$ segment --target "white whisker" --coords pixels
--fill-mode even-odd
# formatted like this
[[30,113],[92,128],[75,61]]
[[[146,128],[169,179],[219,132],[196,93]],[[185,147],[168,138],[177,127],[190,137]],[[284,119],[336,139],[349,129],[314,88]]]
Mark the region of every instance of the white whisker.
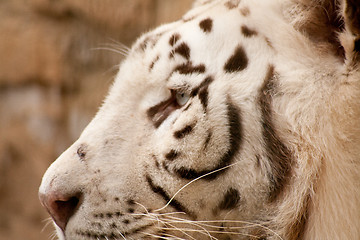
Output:
[[121,236],[123,240],[126,240],[125,236],[117,229],[117,233]]
[[[197,240],[191,236],[180,228],[177,227],[173,225],[166,222],[164,222],[162,221],[165,226],[166,226],[166,230],[170,230],[168,229],[179,231],[184,234],[188,237],[194,240]],[[173,228],[169,228],[165,225],[169,225],[171,227]],[[163,228],[161,227],[157,227],[161,229]]]
[[41,230],[41,232],[45,232],[44,231],[49,225],[50,224],[52,223],[52,218],[49,217],[49,218],[43,220],[42,222],[46,222],[44,226]]
[[[238,235],[246,236],[255,238],[259,239],[262,238],[254,235],[238,232],[222,231],[210,230],[207,232],[212,233],[221,234]],[[186,232],[196,232],[205,234],[207,233],[202,230],[187,228],[167,228],[167,230],[174,230],[172,231],[179,230]]]
[[236,163],[231,164],[222,168],[218,169],[215,170],[205,174],[192,180],[180,188],[172,197],[163,207],[155,210],[153,211],[160,211],[164,209],[169,206],[169,205],[176,196],[180,192],[185,188],[194,182],[205,177],[220,171],[224,170],[233,166],[239,163],[240,162],[236,162]]
[[93,48],[90,50],[105,50],[120,54],[121,55],[125,57],[128,56],[128,52],[124,51],[120,49],[117,49],[109,47],[96,47],[98,48]]
[[[173,223],[187,223],[191,224],[195,223],[201,225],[205,227],[213,228],[228,229],[232,230],[241,229],[245,229],[254,227],[258,227],[263,229],[272,233],[278,238],[281,240],[283,240],[283,238],[273,230],[261,224],[246,221],[234,220],[202,220],[194,221],[186,219],[179,218],[171,216],[168,216],[162,220],[166,221],[170,221]],[[242,224],[246,224],[246,226],[226,226],[226,227],[210,225],[210,223],[225,223]]]

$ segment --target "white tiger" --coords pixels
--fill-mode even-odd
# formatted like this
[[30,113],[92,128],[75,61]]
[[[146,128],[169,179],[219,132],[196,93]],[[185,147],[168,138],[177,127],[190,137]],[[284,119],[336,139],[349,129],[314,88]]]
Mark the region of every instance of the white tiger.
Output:
[[162,26],[144,35],[135,43],[121,67],[108,96],[98,113],[76,142],[53,163],[44,176],[39,193],[40,199],[56,223],[59,239],[73,240],[148,239],[287,239],[360,239],[360,4],[358,0],[337,1],[329,0],[209,0],[196,2],[194,8],[179,21]]

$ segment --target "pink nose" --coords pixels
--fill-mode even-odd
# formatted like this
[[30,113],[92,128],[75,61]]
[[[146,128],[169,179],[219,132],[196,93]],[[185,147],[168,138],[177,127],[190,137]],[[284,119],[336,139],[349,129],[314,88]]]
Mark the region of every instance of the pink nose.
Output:
[[79,205],[79,200],[82,193],[78,193],[70,195],[65,195],[58,192],[50,192],[45,194],[39,193],[39,198],[42,204],[47,210],[50,215],[57,225],[64,231],[69,220],[73,215],[77,209]]

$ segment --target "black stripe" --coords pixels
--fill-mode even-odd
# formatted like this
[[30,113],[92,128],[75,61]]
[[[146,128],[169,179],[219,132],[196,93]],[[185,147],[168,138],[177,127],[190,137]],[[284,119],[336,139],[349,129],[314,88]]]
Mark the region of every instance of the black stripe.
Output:
[[212,132],[209,130],[208,129],[208,134],[206,139],[204,145],[203,149],[206,150],[210,141],[212,136]]
[[200,28],[206,33],[207,33],[211,32],[213,24],[213,23],[212,19],[208,18],[207,18],[203,20],[199,23]]
[[175,150],[169,150],[171,151],[166,154],[165,153],[165,157],[166,159],[171,161],[178,157],[180,155],[179,152],[178,152]]
[[182,129],[174,132],[174,137],[178,139],[182,139],[183,138],[187,135],[191,133],[195,124],[190,124],[192,125],[187,125]]
[[231,188],[226,192],[222,201],[219,205],[218,208],[222,210],[229,210],[235,208],[238,204],[240,200],[240,194],[237,189]]
[[207,77],[201,82],[199,86],[198,86],[192,90],[190,96],[193,97],[197,95],[200,89],[205,88],[203,87],[208,87],[209,84],[213,82],[213,78],[210,76]]
[[151,63],[149,67],[149,71],[151,71],[153,68],[155,64],[156,63],[157,63],[160,58],[160,57],[158,54],[156,57]]
[[197,66],[192,65],[192,62],[187,62],[178,66],[174,69],[174,72],[179,72],[181,74],[185,74],[200,73],[204,73],[205,71],[205,65],[203,64],[195,65]]
[[[157,194],[161,196],[165,201],[167,203],[169,202],[171,198],[162,187],[155,185],[149,175],[146,175],[146,179],[152,191]],[[196,218],[195,214],[190,211],[179,202],[177,200],[173,199],[172,200],[169,204],[171,206],[177,210],[177,211],[186,213],[189,216],[193,219],[197,219]]]
[[174,46],[179,39],[180,39],[180,35],[177,33],[174,34],[170,37],[169,42],[170,46]]
[[269,197],[270,201],[274,201],[279,195],[283,190],[288,180],[290,174],[292,161],[292,154],[291,152],[280,139],[275,129],[272,117],[273,116],[272,105],[272,96],[275,91],[274,74],[274,70],[273,66],[270,66],[267,75],[259,93],[259,104],[261,109],[262,121],[262,132],[266,150],[267,157],[270,162],[271,169],[271,173],[269,173],[269,177],[272,185],[270,189]]
[[[193,169],[189,169],[184,167],[181,167],[173,170],[179,177],[186,179],[194,179],[209,173],[227,166],[231,164],[234,157],[239,150],[242,142],[242,136],[243,132],[242,128],[240,110],[228,100],[227,107],[227,115],[229,127],[229,139],[230,147],[219,160],[218,164],[215,168],[198,171]],[[220,171],[216,172],[204,177],[203,179],[208,180],[214,180],[218,176],[226,172],[227,169]]]
[[203,106],[205,112],[206,112],[208,104],[208,88],[207,86],[203,88],[202,88],[199,93],[199,97],[200,101]]
[[192,90],[190,96],[193,97],[197,95],[199,96],[200,101],[203,106],[205,113],[208,105],[208,88],[209,84],[213,82],[213,78],[210,76],[209,76],[204,79],[204,80],[199,86]]
[[239,45],[235,50],[232,56],[231,55],[224,66],[224,70],[229,73],[238,72],[236,71],[241,71],[247,67],[248,63],[248,59],[245,51],[242,46]]
[[[175,48],[174,53],[176,53],[182,56],[186,59],[189,60],[190,56],[190,50],[189,46],[185,43],[181,43],[178,47]],[[174,54],[170,55],[173,56],[173,55]]]
[[258,35],[257,34],[257,32],[255,30],[251,29],[244,25],[241,26],[241,30],[242,34],[246,37],[250,37]]

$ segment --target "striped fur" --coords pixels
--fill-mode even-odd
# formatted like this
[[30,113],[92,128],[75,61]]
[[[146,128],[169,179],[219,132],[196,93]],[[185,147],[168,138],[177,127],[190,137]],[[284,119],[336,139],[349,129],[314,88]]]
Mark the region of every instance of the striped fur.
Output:
[[113,86],[101,109],[77,141],[52,164],[44,176],[39,192],[40,199],[54,219],[60,240],[179,239],[214,239],[225,240],[258,239],[266,240],[327,239],[360,239],[360,40],[360,5],[357,1],[303,0],[197,0],[192,9],[179,21],[165,25],[143,35],[134,45],[127,58],[122,64]]

